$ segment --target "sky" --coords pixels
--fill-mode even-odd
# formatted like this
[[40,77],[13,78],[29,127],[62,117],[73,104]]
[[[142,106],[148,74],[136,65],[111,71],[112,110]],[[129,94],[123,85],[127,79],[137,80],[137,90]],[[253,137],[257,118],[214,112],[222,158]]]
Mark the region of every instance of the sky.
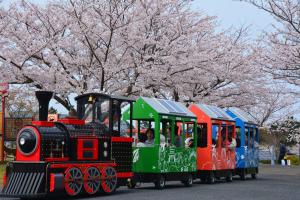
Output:
[[[256,34],[263,30],[268,30],[271,28],[270,24],[275,22],[273,18],[270,15],[263,11],[258,9],[250,4],[243,2],[238,1],[240,0],[193,0],[193,9],[201,11],[209,15],[217,16],[218,18],[219,24],[221,28],[228,28],[232,26],[237,27],[241,26],[246,25],[246,26],[251,25],[251,29],[252,34]],[[11,2],[15,2],[18,0],[2,0],[1,6],[7,7]],[[41,5],[45,4],[48,0],[28,0],[31,2],[36,3]]]
[[217,16],[219,23],[220,27],[224,28],[246,26],[250,26],[250,34],[259,35],[263,31],[271,30],[271,24],[276,22],[275,21],[272,16],[265,12],[253,6],[248,3],[235,0],[194,0],[194,8],[205,13],[209,15]]
[[[270,15],[263,11],[258,9],[250,4],[236,0],[194,0],[192,9],[197,10],[211,16],[217,16],[218,25],[220,30],[225,29],[232,27],[238,28],[242,26],[250,26],[248,29],[250,35],[254,38],[258,36],[262,31],[266,31],[271,30],[271,24],[276,22]],[[54,100],[51,100],[50,106],[53,106],[61,112],[65,113],[67,112],[63,107],[56,104]],[[8,7],[10,3],[18,1],[16,0],[2,0],[2,3],[0,3],[0,6]],[[30,2],[35,3],[42,5],[46,4],[48,0],[29,0]]]

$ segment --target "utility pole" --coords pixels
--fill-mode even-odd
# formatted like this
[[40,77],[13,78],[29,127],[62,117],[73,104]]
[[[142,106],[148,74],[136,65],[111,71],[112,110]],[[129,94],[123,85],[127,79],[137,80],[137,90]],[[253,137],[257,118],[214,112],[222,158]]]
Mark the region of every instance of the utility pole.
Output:
[[4,162],[4,148],[5,132],[5,100],[8,94],[9,84],[7,83],[0,83],[0,90],[2,110],[2,125],[1,142],[1,149],[0,153],[1,161],[2,165]]

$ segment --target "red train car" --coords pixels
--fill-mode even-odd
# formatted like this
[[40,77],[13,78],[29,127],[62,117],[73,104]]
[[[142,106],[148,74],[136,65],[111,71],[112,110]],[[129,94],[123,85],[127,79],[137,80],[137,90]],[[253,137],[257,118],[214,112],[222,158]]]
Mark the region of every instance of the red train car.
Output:
[[[70,196],[75,196],[79,194],[84,193],[91,195],[101,191],[105,193],[113,193],[119,185],[126,185],[128,180],[133,176],[132,169],[132,137],[121,137],[120,123],[121,121],[121,106],[127,104],[132,108],[132,100],[124,97],[116,97],[102,94],[92,93],[79,96],[76,98],[77,104],[77,118],[68,118],[53,122],[47,122],[48,106],[49,102],[52,96],[52,92],[37,92],[36,94],[39,101],[39,114],[40,120],[24,127],[19,131],[16,142],[17,144],[16,161],[8,163],[4,180],[4,186],[1,196],[8,196],[28,198],[35,197],[40,197],[59,192],[63,192]],[[130,120],[130,136],[132,133],[132,120]]]
[[192,104],[189,108],[197,117],[197,130],[198,134],[197,145],[198,146],[197,151],[197,166],[198,176],[203,182],[214,183],[216,179],[219,179],[223,177],[228,181],[232,181],[232,177],[235,167],[235,144],[236,146],[235,137],[235,123],[233,119],[223,110],[215,106],[211,106],[202,104]]

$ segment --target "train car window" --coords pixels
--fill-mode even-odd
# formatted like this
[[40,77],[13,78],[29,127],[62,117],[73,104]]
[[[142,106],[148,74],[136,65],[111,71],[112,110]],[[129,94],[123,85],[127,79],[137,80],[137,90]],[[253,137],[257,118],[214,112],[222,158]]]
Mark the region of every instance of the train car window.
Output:
[[184,133],[182,122],[178,121],[176,123],[175,121],[174,134],[174,145],[177,147],[184,147],[184,142],[182,136]]
[[233,129],[234,129],[232,125],[229,125],[228,128],[228,140],[232,140],[233,136]]
[[170,146],[172,143],[172,121],[168,120],[163,120],[161,124],[162,129],[161,131],[160,144],[163,146]]
[[217,145],[218,147],[219,132],[219,125],[215,124],[213,124],[212,127],[212,145],[216,147]]
[[244,143],[245,141],[244,146],[248,146],[249,130],[249,127],[245,127],[245,130]]
[[231,149],[236,147],[237,145],[234,133],[234,127],[233,125],[229,125],[228,128],[228,142],[227,144],[230,149],[231,147]]
[[[130,130],[131,132],[130,125],[130,120],[132,119],[126,120],[125,120],[122,113],[126,112],[125,111],[130,109],[130,103],[128,102],[121,102],[120,109],[121,109],[120,120],[120,128],[119,126],[120,137],[130,137]],[[132,122],[132,130],[134,129],[134,125]],[[116,128],[116,124],[114,124],[114,129]]]
[[116,136],[120,133],[119,128],[120,114],[116,112],[114,112],[113,115],[113,129],[114,133]]
[[154,121],[150,121],[138,120],[138,132],[137,137],[138,137],[136,146],[139,147],[150,147],[154,146],[155,133],[154,130]]
[[121,112],[121,108],[120,101],[118,100],[113,100],[112,107],[112,124],[109,126],[112,126],[112,135],[115,136],[119,137],[120,135],[120,126]]
[[221,141],[221,147],[224,148],[227,146],[227,142],[226,131],[227,126],[226,125],[222,125],[221,128],[221,139],[222,143]]
[[258,128],[255,128],[254,131],[254,146],[255,148],[259,148],[259,135]]
[[237,126],[236,129],[236,139],[237,147],[241,147],[241,127]]
[[254,137],[256,142],[259,142],[259,139],[258,128],[255,128],[254,131]]
[[254,147],[254,134],[253,129],[255,129],[251,127],[250,130],[250,137],[249,142],[249,146],[252,150]]
[[198,124],[197,127],[197,143],[198,147],[207,147],[207,124],[205,123],[206,124],[202,123],[204,124]]
[[97,118],[101,121],[99,122],[105,123],[108,128],[109,124],[109,100],[98,100],[100,101],[96,103],[97,111]]
[[86,123],[89,123],[93,121],[93,104],[86,104],[85,107],[85,111],[83,119],[84,119]]
[[95,122],[107,122],[107,128],[108,126],[108,121],[103,121],[106,119],[108,119],[109,109],[109,100],[107,99],[103,99],[99,98],[97,99],[91,99],[91,101],[87,101],[83,106],[83,115],[82,119],[85,120],[86,123]]
[[185,146],[186,148],[190,148],[194,147],[195,142],[194,141],[194,123],[188,122],[187,123],[186,122],[184,126],[185,134]]
[[[128,121],[122,120],[120,122],[120,137],[130,137],[130,123]],[[134,127],[131,128],[134,129]]]

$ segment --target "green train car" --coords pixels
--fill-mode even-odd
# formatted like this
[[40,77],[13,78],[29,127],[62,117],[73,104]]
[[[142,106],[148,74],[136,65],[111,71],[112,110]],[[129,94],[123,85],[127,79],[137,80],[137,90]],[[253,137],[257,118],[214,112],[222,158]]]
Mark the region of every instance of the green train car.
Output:
[[[161,189],[165,187],[166,181],[180,181],[186,186],[191,186],[196,175],[197,170],[196,163],[196,140],[196,116],[180,103],[167,100],[143,97],[141,97],[134,103],[132,116],[135,123],[135,128],[133,150],[133,166],[134,178],[129,181],[129,188],[134,188],[137,183],[154,182],[156,188]],[[129,109],[124,116],[129,116]]]

